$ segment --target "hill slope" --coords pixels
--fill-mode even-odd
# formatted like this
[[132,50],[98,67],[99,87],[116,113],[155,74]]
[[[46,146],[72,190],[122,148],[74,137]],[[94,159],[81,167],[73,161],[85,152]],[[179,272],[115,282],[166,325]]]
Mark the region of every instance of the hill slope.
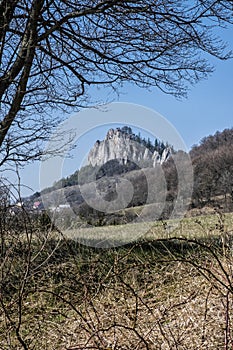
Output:
[[233,128],[227,129],[221,132],[217,132],[213,135],[203,138],[199,145],[195,145],[192,149],[190,153],[192,159],[194,170],[194,190],[193,197],[195,206],[198,206],[206,204],[216,205],[221,207],[228,211],[233,209]]
[[[54,186],[34,195],[30,200],[45,201],[47,208],[54,207],[68,203],[75,213],[89,223],[96,225],[116,224],[130,221],[135,218],[132,211],[128,212],[122,209],[154,203],[158,205],[165,205],[162,212],[155,218],[167,218],[172,210],[177,197],[178,185],[177,171],[174,161],[175,157],[182,159],[184,154],[180,152],[174,152],[166,161],[151,168],[140,168],[140,164],[147,166],[153,164],[142,159],[141,162],[125,161],[121,159],[111,159],[102,165],[93,166],[89,164],[68,177],[57,182]],[[190,199],[190,208],[201,208],[205,206],[217,207],[227,211],[233,211],[233,129],[226,130],[204,138],[199,145],[195,145],[190,152],[194,173],[193,195]],[[134,192],[128,203],[122,203],[122,207],[117,207],[117,210],[103,214],[119,196],[118,185],[123,182],[127,182],[125,193],[132,184]],[[145,174],[145,170],[154,183],[154,193],[148,193],[148,180]],[[105,208],[100,210],[101,199],[106,202]],[[130,140],[135,137],[128,134],[122,138]],[[160,158],[163,153],[163,146],[160,150]],[[91,150],[89,159],[94,156]],[[83,191],[87,196],[83,199]]]

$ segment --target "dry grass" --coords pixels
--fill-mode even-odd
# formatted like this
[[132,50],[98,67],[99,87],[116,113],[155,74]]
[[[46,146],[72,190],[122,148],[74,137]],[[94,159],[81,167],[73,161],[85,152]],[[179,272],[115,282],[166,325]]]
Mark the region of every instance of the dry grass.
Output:
[[[85,247],[72,240],[63,237],[58,246],[54,235],[41,245],[41,236],[34,240],[30,264],[28,258],[26,240],[22,241],[13,248],[11,265],[2,264],[2,282],[0,300],[0,350],[30,350],[34,349],[57,350],[82,350],[86,349],[117,350],[140,349],[159,350],[203,350],[232,350],[233,346],[232,308],[233,294],[233,259],[231,247],[227,247],[222,257],[222,242],[217,238],[222,236],[220,217],[211,217],[186,218],[176,226],[175,239],[171,235],[167,235],[168,225],[175,222],[159,223],[155,224],[148,233],[148,237],[141,242],[132,243],[122,247],[105,250]],[[223,229],[229,233],[232,228],[232,215],[225,215]],[[198,239],[196,243],[188,237],[194,238],[194,233]]]
[[[204,279],[199,276],[195,276],[195,271],[190,270],[179,264],[175,267],[178,274],[174,278],[174,272],[167,273],[162,282],[161,276],[154,276],[154,280],[139,290],[132,285],[133,290],[122,285],[117,288],[115,293],[113,289],[108,289],[100,296],[86,306],[85,313],[87,317],[87,321],[73,314],[73,322],[67,321],[64,325],[72,336],[68,337],[64,343],[64,348],[72,348],[76,344],[77,349],[97,348],[104,349],[193,349],[224,349],[225,316],[224,299],[221,293],[206,283]],[[91,327],[86,330],[84,329],[88,321]]]
[[223,220],[222,224],[225,232],[233,233],[233,214],[225,214],[221,219],[219,215],[211,213],[211,215],[204,215],[196,217],[183,218],[180,220],[172,220],[152,222],[142,222],[123,225],[95,227],[91,226],[86,228],[72,229],[63,231],[64,235],[69,238],[91,246],[103,247],[112,246],[117,246],[139,240],[149,240],[176,237],[185,237],[190,239],[197,238],[209,238],[221,235],[222,233],[220,229],[220,220]]

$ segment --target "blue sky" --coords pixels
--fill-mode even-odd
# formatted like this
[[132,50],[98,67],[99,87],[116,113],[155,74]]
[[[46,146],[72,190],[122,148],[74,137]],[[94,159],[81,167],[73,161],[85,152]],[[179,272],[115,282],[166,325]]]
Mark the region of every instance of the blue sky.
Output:
[[[181,100],[177,100],[172,96],[164,94],[157,89],[153,89],[150,91],[140,89],[130,84],[125,85],[120,92],[119,98],[114,98],[115,101],[139,104],[152,109],[158,112],[168,120],[177,130],[183,139],[189,150],[193,144],[198,143],[204,137],[227,128],[233,127],[233,59],[226,61],[219,61],[210,57],[210,62],[214,64],[215,70],[213,74],[207,79],[190,88],[188,93],[188,97]],[[40,189],[39,178],[40,164],[36,163],[25,167],[21,172],[21,182],[31,188],[31,190],[25,189],[22,191],[23,195],[28,195]],[[84,137],[78,146],[85,149],[81,150],[87,152],[97,139],[103,139],[108,126],[101,128],[96,128],[95,132],[91,132],[85,140]],[[62,173],[65,176],[69,175],[76,167],[76,161],[75,160],[65,162],[65,167]],[[223,31],[223,38],[229,43],[229,47],[233,49],[233,28]],[[104,100],[106,91],[103,90],[102,95]]]

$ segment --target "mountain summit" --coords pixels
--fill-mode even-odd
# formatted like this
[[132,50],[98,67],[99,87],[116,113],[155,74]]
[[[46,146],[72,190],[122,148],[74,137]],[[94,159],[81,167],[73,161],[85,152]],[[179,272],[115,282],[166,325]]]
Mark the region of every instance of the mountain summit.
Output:
[[97,166],[101,166],[105,164],[111,160],[118,160],[120,164],[127,164],[128,162],[132,162],[137,164],[141,166],[145,165],[154,167],[158,164],[164,163],[169,157],[171,153],[171,148],[158,141],[156,138],[154,146],[148,138],[148,140],[142,139],[139,135],[135,135],[130,127],[126,126],[122,128],[110,129],[107,133],[105,139],[102,141],[97,140],[92,148],[89,153],[88,158],[88,165]]

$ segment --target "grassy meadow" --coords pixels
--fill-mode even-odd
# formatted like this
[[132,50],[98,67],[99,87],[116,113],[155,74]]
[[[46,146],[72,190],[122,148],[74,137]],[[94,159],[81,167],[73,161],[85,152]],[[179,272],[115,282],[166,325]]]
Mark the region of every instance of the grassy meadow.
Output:
[[88,245],[99,247],[118,246],[136,241],[151,241],[159,239],[167,239],[177,237],[191,239],[209,239],[222,237],[229,232],[233,232],[233,216],[231,213],[221,214],[216,212],[212,212],[208,215],[199,215],[195,217],[187,217],[180,219],[164,220],[153,222],[148,221],[121,225],[114,225],[97,227],[93,226],[75,229],[68,229],[63,231],[63,234],[67,237],[73,240],[77,240]]
[[180,221],[176,220],[133,224],[118,226],[87,228],[62,232],[39,231],[34,228],[20,235],[15,233],[2,236],[1,243],[2,255],[1,268],[0,323],[0,350],[15,349],[77,350],[81,349],[124,350],[130,349],[169,350],[233,349],[233,324],[232,306],[233,288],[233,255],[232,248],[233,214],[217,214],[184,218]]

